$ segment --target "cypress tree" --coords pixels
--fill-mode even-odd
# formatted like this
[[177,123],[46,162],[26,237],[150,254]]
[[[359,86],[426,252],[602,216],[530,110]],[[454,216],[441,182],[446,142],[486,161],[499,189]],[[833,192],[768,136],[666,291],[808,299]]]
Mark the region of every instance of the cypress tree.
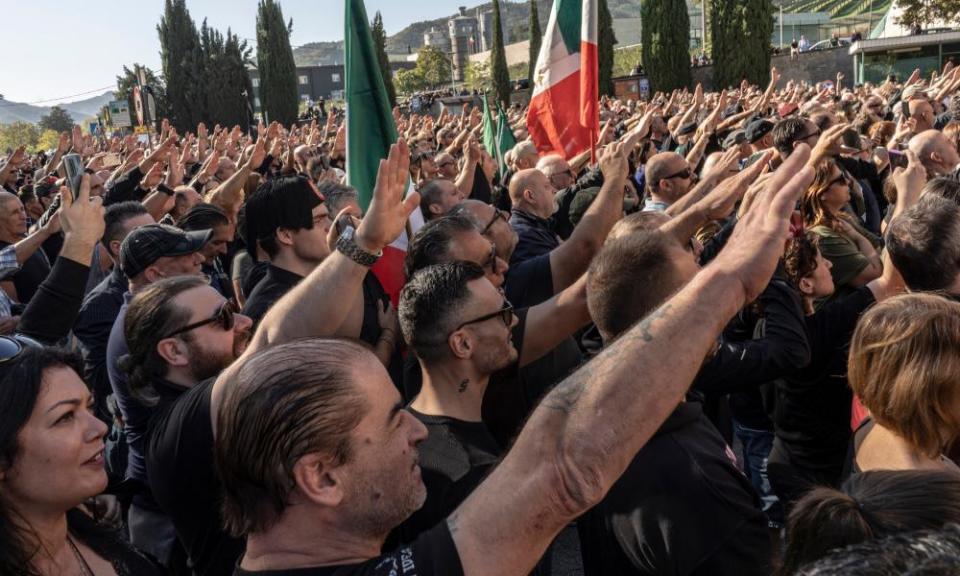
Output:
[[506,61],[501,21],[500,6],[499,0],[493,0],[493,15],[492,19],[493,33],[493,45],[491,53],[491,76],[496,100],[505,107],[509,106],[511,90],[508,67]]
[[539,20],[537,0],[530,0],[529,17],[529,49],[528,72],[528,78],[531,89],[533,88],[535,82],[534,75],[542,41],[542,33]]
[[737,85],[745,78],[752,83],[765,84],[769,79],[770,53],[770,40],[773,30],[773,6],[769,0],[711,0],[710,6],[711,22],[711,40],[714,65],[714,85],[719,88]]
[[743,29],[744,35],[743,55],[744,59],[744,67],[742,75],[751,83],[758,84],[762,86],[769,82],[769,75],[771,55],[771,41],[774,25],[774,8],[771,0],[745,0],[743,9],[744,21]]
[[371,26],[371,32],[377,53],[378,60],[389,102],[391,106],[396,106],[396,93],[394,85],[388,56],[386,50],[386,36],[380,11],[377,11]]
[[612,79],[612,74],[614,62],[614,47],[617,41],[612,25],[612,19],[609,9],[607,0],[600,0],[598,4],[598,61],[599,95],[614,96],[614,89]]
[[689,17],[685,0],[648,0],[641,4],[642,24],[642,59],[653,90],[666,92],[689,85],[691,81],[689,49]]
[[297,120],[299,103],[296,68],[289,39],[290,26],[285,23],[280,5],[273,0],[259,0],[256,29],[257,49],[257,63],[260,81],[260,97],[262,108],[270,121],[276,121],[288,125]]
[[201,84],[202,69],[200,41],[196,27],[185,5],[185,0],[166,0],[163,15],[157,27],[161,48],[160,52],[162,69],[166,85],[167,106],[171,123],[181,131],[194,130],[203,116],[205,86]]

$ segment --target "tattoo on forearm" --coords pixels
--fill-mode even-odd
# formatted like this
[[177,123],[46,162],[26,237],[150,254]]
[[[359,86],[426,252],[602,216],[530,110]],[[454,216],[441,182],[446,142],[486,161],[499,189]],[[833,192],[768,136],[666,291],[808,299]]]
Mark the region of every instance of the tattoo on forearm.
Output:
[[639,326],[641,338],[646,342],[650,342],[654,340],[654,336],[650,331],[654,322],[657,320],[666,316],[671,308],[671,304],[667,303],[654,311],[641,321]]
[[586,383],[585,377],[579,373],[589,369],[589,365],[560,383],[543,399],[542,405],[547,408],[567,413],[575,406],[581,397],[584,391]]

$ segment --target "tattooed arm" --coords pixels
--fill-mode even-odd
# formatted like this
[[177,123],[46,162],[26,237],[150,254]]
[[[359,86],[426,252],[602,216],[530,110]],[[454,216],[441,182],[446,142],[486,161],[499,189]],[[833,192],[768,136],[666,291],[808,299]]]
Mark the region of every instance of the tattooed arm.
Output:
[[718,334],[738,309],[761,293],[774,270],[788,232],[788,218],[799,195],[813,177],[810,168],[802,169],[810,150],[802,145],[771,178],[719,256],[682,290],[547,395],[532,415],[504,460],[448,520],[466,575],[525,574],[532,568],[554,537],[568,522],[599,502],[636,454],[679,403]]

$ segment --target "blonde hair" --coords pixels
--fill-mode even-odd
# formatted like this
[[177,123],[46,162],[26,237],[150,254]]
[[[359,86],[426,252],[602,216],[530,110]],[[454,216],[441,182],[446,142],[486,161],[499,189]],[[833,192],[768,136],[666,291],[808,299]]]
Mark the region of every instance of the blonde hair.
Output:
[[960,375],[960,304],[937,295],[917,293],[898,296],[878,304],[862,316],[854,333],[849,354],[848,375],[850,386],[878,423],[906,440],[928,457],[937,458],[949,443],[957,437],[960,423],[957,412]]

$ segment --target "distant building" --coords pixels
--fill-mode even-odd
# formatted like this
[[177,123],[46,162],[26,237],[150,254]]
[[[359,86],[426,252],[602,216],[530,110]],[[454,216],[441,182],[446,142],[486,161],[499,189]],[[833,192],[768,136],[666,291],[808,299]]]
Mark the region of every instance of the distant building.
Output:
[[449,54],[451,51],[451,43],[449,31],[439,30],[432,26],[423,36],[424,45],[435,48],[445,54]]
[[451,46],[454,81],[465,81],[466,70],[470,55],[479,51],[480,40],[478,20],[474,17],[468,15],[466,7],[460,6],[458,15],[448,21],[448,29]]
[[[320,98],[338,100],[343,98],[345,86],[344,68],[342,64],[333,65],[301,66],[296,67],[298,95],[302,101],[312,100],[317,102]],[[259,93],[259,74],[256,67],[248,67],[254,94],[254,113],[260,113],[262,109]],[[402,69],[410,69],[416,66],[416,61],[398,61],[391,59],[390,67],[393,74]]]
[[[493,45],[493,15],[492,11],[483,12],[479,8],[475,11],[479,27],[479,38],[480,42],[477,52],[491,50]],[[504,44],[508,43],[504,37]]]

